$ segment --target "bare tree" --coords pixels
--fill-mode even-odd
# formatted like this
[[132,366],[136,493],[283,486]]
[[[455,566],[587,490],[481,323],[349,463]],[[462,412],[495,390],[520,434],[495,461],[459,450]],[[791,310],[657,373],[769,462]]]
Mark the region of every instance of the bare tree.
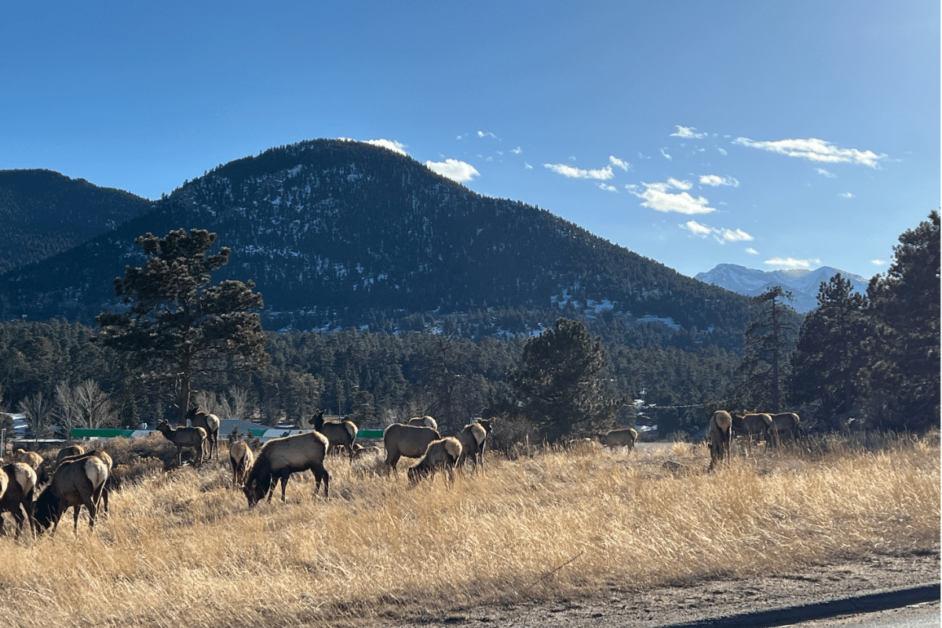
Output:
[[30,426],[35,438],[45,438],[51,435],[52,431],[51,419],[52,417],[52,405],[48,398],[44,398],[43,393],[39,392],[22,400],[19,404],[19,411],[25,415],[25,419]]
[[228,393],[230,398],[229,407],[230,411],[228,416],[234,418],[245,419],[249,412],[248,391],[243,387],[234,385],[229,388]]
[[67,382],[63,381],[57,385],[55,394],[56,405],[53,409],[53,414],[59,421],[61,426],[70,432],[73,427],[80,426],[94,429],[117,424],[117,413],[110,395],[103,391],[94,380],[89,379],[71,387]]
[[68,382],[63,380],[58,383],[55,390],[55,400],[56,404],[53,409],[53,413],[60,425],[70,435],[73,428],[82,425],[82,415],[79,402],[75,393],[75,389],[70,386]]

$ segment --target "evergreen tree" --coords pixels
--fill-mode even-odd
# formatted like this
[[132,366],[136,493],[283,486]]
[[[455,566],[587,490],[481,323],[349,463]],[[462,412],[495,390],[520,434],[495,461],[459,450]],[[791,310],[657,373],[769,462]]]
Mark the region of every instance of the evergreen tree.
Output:
[[102,312],[96,319],[100,327],[99,342],[121,352],[150,379],[173,385],[180,424],[184,424],[193,378],[201,374],[232,369],[259,369],[266,363],[265,340],[258,314],[249,311],[263,306],[261,295],[252,291],[254,283],[229,280],[210,286],[210,274],[229,262],[230,250],[224,246],[215,254],[209,252],[216,242],[217,235],[201,229],[178,229],[161,238],[149,233],[134,240],[149,257],[143,267],[127,267],[125,277],[114,279],[116,293],[130,309],[123,313]]
[[523,367],[508,372],[508,381],[522,403],[522,412],[540,431],[543,437],[550,442],[556,442],[562,437],[581,434],[586,435],[613,423],[618,409],[627,403],[627,398],[611,398],[606,395],[599,377],[605,366],[605,362],[600,338],[593,340],[582,323],[561,317],[556,322],[554,327],[531,339],[524,346],[522,359]]
[[882,426],[917,429],[939,423],[940,417],[940,217],[936,210],[914,230],[908,230],[899,237],[900,245],[894,247],[894,261],[885,276],[875,275],[868,287],[873,333],[867,347],[872,358],[865,372],[870,418]]
[[797,348],[791,356],[792,374],[790,380],[791,397],[794,402],[820,404],[821,419],[826,423],[837,415],[846,414],[857,403],[859,388],[859,374],[866,362],[864,343],[868,330],[866,315],[867,301],[865,296],[854,291],[852,282],[837,274],[826,283],[822,282],[817,298],[819,306],[808,314],[801,328]]
[[756,307],[755,318],[745,331],[745,355],[739,369],[741,379],[738,394],[745,406],[751,408],[762,408],[772,412],[782,411],[782,393],[787,353],[794,344],[797,326],[789,322],[789,312],[794,316],[795,312],[781,302],[792,299],[792,294],[777,285],[751,299]]

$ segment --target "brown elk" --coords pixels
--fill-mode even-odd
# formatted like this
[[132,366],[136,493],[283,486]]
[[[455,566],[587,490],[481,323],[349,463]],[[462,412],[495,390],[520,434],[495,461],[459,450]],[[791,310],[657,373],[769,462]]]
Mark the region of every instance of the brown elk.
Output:
[[400,424],[391,424],[384,430],[383,439],[386,452],[385,463],[388,469],[395,470],[400,457],[419,458],[423,456],[430,442],[441,439],[440,433],[435,429],[429,427]]
[[218,439],[220,424],[220,418],[214,414],[207,413],[200,409],[196,408],[191,408],[187,413],[186,417],[190,422],[192,427],[196,427],[203,428],[206,432],[208,456],[218,460]]
[[338,448],[343,448],[348,454],[351,462],[354,456],[353,447],[357,435],[358,429],[355,423],[348,419],[340,421],[324,421],[324,410],[317,410],[312,419],[312,424],[314,429],[324,435],[328,440],[329,444],[328,453]]
[[462,447],[460,456],[457,462],[456,467],[460,469],[467,459],[471,460],[473,470],[477,470],[478,462],[484,469],[484,452],[486,444],[486,440],[492,429],[492,424],[495,419],[478,419],[469,425],[465,426],[458,434],[457,437]]
[[81,445],[73,445],[71,446],[60,449],[56,456],[56,468],[60,464],[63,459],[67,457],[79,456],[85,453],[85,448]]
[[64,460],[56,470],[49,485],[42,491],[35,503],[34,516],[38,531],[43,531],[52,526],[54,532],[64,512],[72,506],[74,512],[74,531],[77,532],[77,523],[82,505],[89,511],[90,529],[93,529],[104,485],[108,477],[108,468],[101,458],[91,454],[81,456]]
[[448,473],[449,480],[453,480],[453,470],[462,454],[462,444],[457,438],[448,436],[442,439],[432,441],[419,461],[408,469],[408,476],[411,482],[415,483],[424,476],[434,475],[437,471],[443,470]]
[[[35,472],[28,464],[17,462],[4,465],[1,470],[9,480],[6,489],[0,497],[0,512],[10,512],[17,526],[17,537],[21,534],[25,521],[29,522],[30,528],[33,532],[35,528],[33,517],[33,503],[34,493],[37,483],[37,477]],[[0,534],[6,535],[1,518],[0,521]]]
[[248,444],[243,441],[239,441],[232,444],[229,449],[229,458],[233,473],[233,486],[243,487],[248,473],[254,461],[254,455]]
[[321,482],[324,482],[325,498],[329,496],[329,474],[323,464],[329,443],[323,435],[316,431],[304,433],[270,440],[263,445],[251,467],[243,490],[248,500],[249,507],[252,507],[267,494],[270,503],[276,484],[280,481],[282,490],[282,502],[286,502],[285,491],[287,483],[292,473],[311,469],[316,481],[315,496],[319,491]]
[[436,420],[432,417],[427,415],[420,417],[413,417],[409,419],[406,423],[407,425],[428,427],[433,429],[438,430],[438,426]]
[[613,449],[619,447],[627,447],[629,452],[633,450],[638,437],[638,432],[633,428],[620,428],[611,430],[603,434],[599,435],[598,439],[601,444]]
[[710,450],[711,458],[710,469],[712,470],[718,462],[722,462],[728,460],[730,454],[732,427],[732,417],[727,411],[719,410],[714,413],[710,420],[708,432],[708,445]]
[[196,453],[197,459],[196,464],[201,464],[204,458],[207,438],[206,431],[200,427],[184,427],[175,429],[171,427],[167,421],[162,421],[158,424],[156,429],[162,433],[165,438],[171,442],[177,447],[178,459],[178,466],[182,466],[182,450],[184,447],[193,448]]
[[796,413],[778,413],[769,415],[772,423],[771,430],[777,444],[787,440],[795,440],[804,434],[799,417]]

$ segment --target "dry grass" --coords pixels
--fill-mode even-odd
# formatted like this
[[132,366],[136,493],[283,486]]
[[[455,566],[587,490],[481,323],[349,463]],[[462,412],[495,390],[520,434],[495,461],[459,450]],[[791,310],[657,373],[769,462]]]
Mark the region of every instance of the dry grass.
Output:
[[402,468],[397,477],[381,477],[379,458],[329,460],[331,499],[312,499],[313,476],[295,476],[287,487],[288,505],[274,500],[249,511],[242,493],[229,488],[230,471],[222,464],[137,474],[111,497],[111,515],[91,534],[83,517],[75,536],[68,515],[55,537],[0,541],[0,621],[9,626],[92,625],[195,626],[358,625],[481,604],[584,594],[610,587],[638,590],[665,583],[721,575],[745,575],[874,554],[937,551],[940,531],[940,455],[938,445],[900,438],[870,449],[831,441],[815,447],[815,453],[788,451],[737,458],[714,474],[704,473],[709,457],[705,447],[679,443],[629,454],[584,447],[510,460],[490,456],[486,475],[461,474],[450,488],[442,476],[410,488]]

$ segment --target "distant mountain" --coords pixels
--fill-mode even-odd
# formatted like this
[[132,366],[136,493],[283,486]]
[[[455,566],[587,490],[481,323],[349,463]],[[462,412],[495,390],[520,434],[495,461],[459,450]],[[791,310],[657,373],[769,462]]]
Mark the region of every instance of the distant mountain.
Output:
[[812,271],[803,269],[789,270],[763,271],[731,264],[719,264],[710,271],[697,274],[696,279],[748,296],[757,296],[769,288],[777,285],[793,293],[794,299],[788,304],[802,314],[817,308],[817,297],[822,282],[827,282],[835,275],[839,273],[846,279],[850,280],[857,292],[866,293],[868,280],[860,276],[827,266]]
[[219,279],[254,280],[266,303],[263,319],[269,328],[332,329],[341,326],[383,325],[425,313],[475,315],[478,321],[502,311],[544,310],[622,320],[628,325],[656,325],[670,333],[684,332],[697,342],[738,349],[751,314],[748,300],[690,278],[596,236],[544,210],[515,201],[483,197],[435,173],[409,157],[361,142],[318,140],[275,149],[226,164],[155,202],[152,210],[55,257],[0,276],[0,314],[44,319],[55,315],[88,322],[103,309],[118,309],[111,282],[130,265],[141,265],[145,259],[133,239],[149,231],[159,236],[178,228],[206,228],[219,234],[219,243],[232,249],[231,262],[217,273]]
[[123,191],[98,187],[80,179],[72,179],[48,170],[0,170],[0,221],[4,227],[0,231],[0,273],[41,260],[70,249],[152,208],[152,202]]

